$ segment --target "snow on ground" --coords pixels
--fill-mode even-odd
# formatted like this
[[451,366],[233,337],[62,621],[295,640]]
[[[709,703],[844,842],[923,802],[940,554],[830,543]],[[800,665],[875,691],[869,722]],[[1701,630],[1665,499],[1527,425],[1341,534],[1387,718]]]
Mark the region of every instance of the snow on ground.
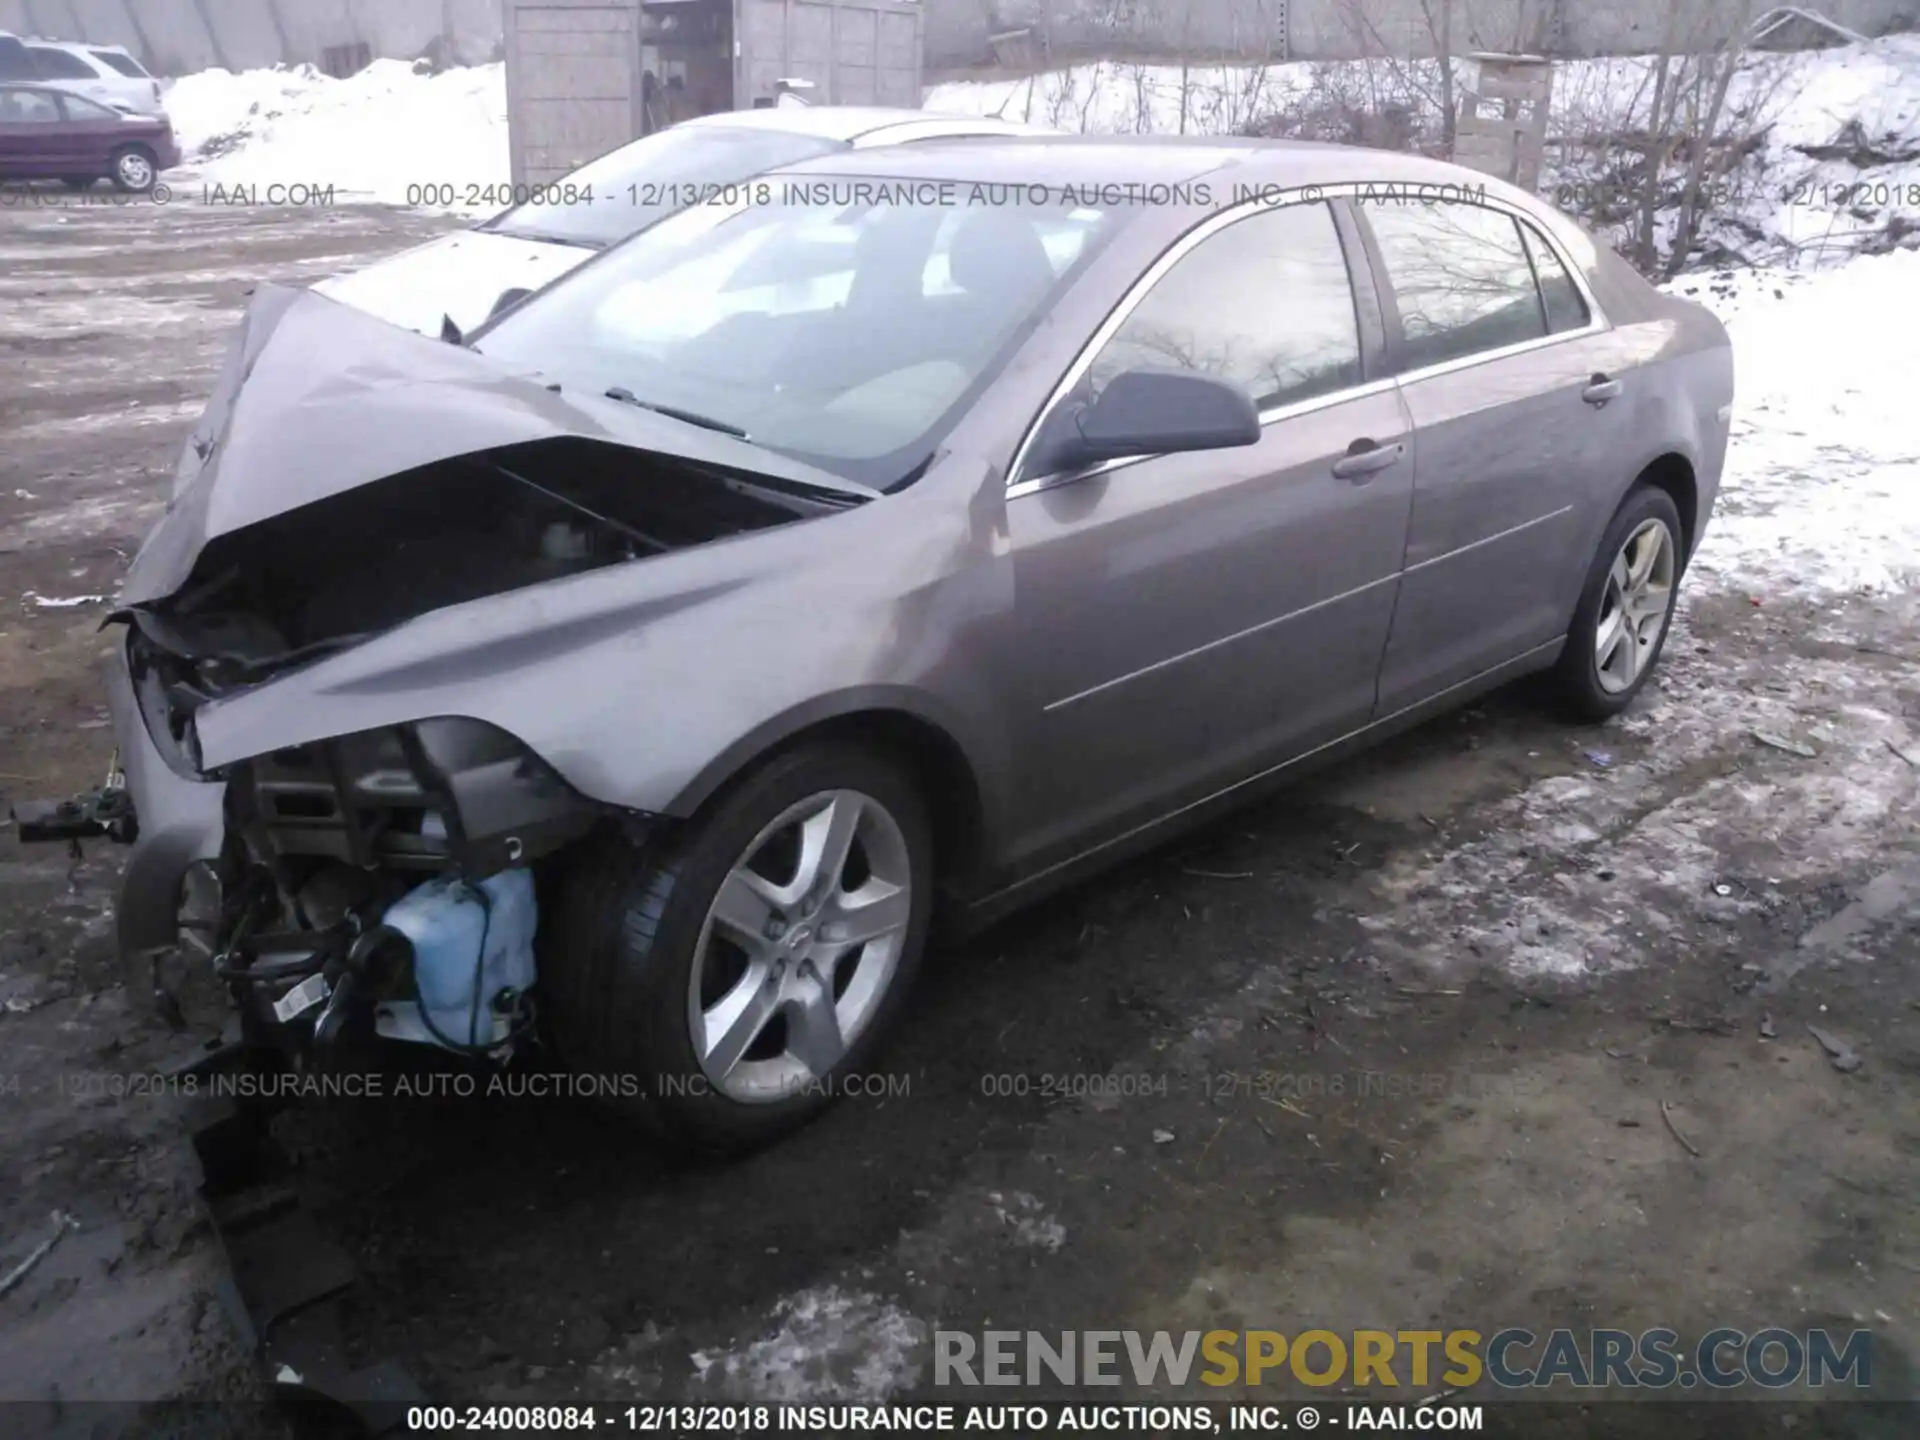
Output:
[[1669,288],[1719,310],[1736,347],[1736,413],[1723,494],[1698,559],[1694,583],[1768,593],[1904,589],[1920,574],[1920,424],[1911,390],[1911,377],[1920,373],[1920,250],[1866,256],[1810,275],[1777,270],[1734,272],[1723,278],[1686,277]]
[[878,1402],[917,1379],[920,1368],[918,1352],[927,1340],[929,1327],[881,1298],[828,1285],[786,1297],[773,1306],[769,1331],[736,1350],[720,1353],[697,1352],[691,1358],[697,1376],[718,1395],[786,1404],[802,1401]]

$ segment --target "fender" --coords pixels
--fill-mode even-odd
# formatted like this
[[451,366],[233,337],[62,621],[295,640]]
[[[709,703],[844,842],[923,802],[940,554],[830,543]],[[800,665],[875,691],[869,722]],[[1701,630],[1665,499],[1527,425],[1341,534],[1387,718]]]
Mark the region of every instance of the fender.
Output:
[[967,717],[931,693],[906,686],[877,684],[855,687],[810,699],[770,718],[724,747],[661,810],[673,818],[691,818],[726,786],[765,757],[808,733],[842,722],[866,720],[905,720],[940,740],[964,766],[972,783],[971,801],[979,827],[978,852],[982,859],[998,855],[1004,833],[1006,804],[1002,787],[987,783],[983,777],[1010,773],[1011,745],[1004,728]]

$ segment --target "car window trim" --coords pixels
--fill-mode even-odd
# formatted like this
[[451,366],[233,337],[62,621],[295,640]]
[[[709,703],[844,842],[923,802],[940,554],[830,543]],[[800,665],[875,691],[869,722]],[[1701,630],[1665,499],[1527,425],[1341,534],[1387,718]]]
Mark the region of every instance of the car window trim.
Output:
[[[1440,198],[1436,203],[1473,205],[1505,215],[1514,225],[1526,259],[1546,334],[1419,367],[1389,371],[1403,384],[1437,377],[1607,331],[1612,328],[1583,268],[1574,263],[1557,237],[1520,206],[1499,197],[1484,194],[1472,199]],[[1552,333],[1546,315],[1545,300],[1531,256],[1527,254],[1526,237],[1521,225],[1529,226],[1542,238],[1569,274],[1587,309],[1588,321],[1583,327]],[[1391,317],[1391,328],[1400,341],[1399,354],[1404,355],[1404,328],[1397,296],[1383,262],[1376,267],[1376,281],[1382,305]],[[1377,240],[1361,206],[1354,205],[1355,218],[1369,237],[1371,253],[1377,253]],[[1354,186],[1356,191],[1372,187]]]
[[[1152,455],[1128,456],[1075,470],[1017,479],[1043,424],[1067,395],[1075,390],[1104,347],[1158,281],[1198,245],[1229,226],[1257,214],[1298,204],[1345,201],[1390,182],[1364,181],[1327,185],[1305,184],[1253,198],[1204,219],[1184,233],[1143,272],[1079,352],[1025,431],[1009,468],[1005,499],[1012,500],[1110,473],[1160,457]],[[1573,263],[1558,239],[1520,207],[1499,197],[1484,196],[1474,202],[1533,225],[1561,261],[1587,305],[1589,320],[1585,327],[1547,335],[1414,370],[1394,370],[1400,312],[1374,248],[1376,242],[1357,206],[1332,205],[1337,227],[1344,207],[1366,241],[1361,268],[1348,253],[1350,285],[1371,281],[1386,327],[1388,344],[1382,373],[1353,386],[1259,412],[1262,428],[1338,404],[1391,391],[1399,385],[1596,334],[1611,328],[1581,266]]]

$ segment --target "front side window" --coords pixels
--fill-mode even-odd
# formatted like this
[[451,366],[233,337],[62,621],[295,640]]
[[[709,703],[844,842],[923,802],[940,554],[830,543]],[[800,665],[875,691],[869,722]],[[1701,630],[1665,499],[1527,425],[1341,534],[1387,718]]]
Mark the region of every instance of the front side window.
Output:
[[843,142],[773,130],[690,125],[668,128],[613,151],[546,187],[530,201],[492,220],[484,228],[495,233],[599,248],[618,243],[677,211],[696,204],[726,204],[725,188],[781,167],[843,148]]
[[1540,295],[1517,222],[1505,213],[1467,202],[1391,200],[1361,202],[1360,208],[1375,235],[1400,314],[1408,367],[1416,369],[1543,337],[1547,334]]
[[0,89],[0,123],[13,124],[58,124],[62,117],[59,107],[50,93],[24,89]]
[[474,338],[475,349],[593,394],[619,390],[637,402],[693,414],[762,445],[879,489],[898,483],[914,470],[1118,222],[1113,212],[1051,204],[983,206],[912,202],[904,182],[826,182],[818,202],[748,205],[732,212],[702,205],[673,216],[540,292]]
[[28,47],[32,55],[37,73],[41,78],[55,80],[89,80],[97,78],[97,73],[84,61],[66,51],[45,47]]
[[1359,383],[1361,354],[1354,300],[1342,245],[1329,206],[1316,202],[1261,212],[1232,224],[1196,245],[1157,281],[1098,354],[1090,371],[1095,391],[1121,371],[1152,366],[1190,369],[1244,387],[1262,410],[1285,406]]

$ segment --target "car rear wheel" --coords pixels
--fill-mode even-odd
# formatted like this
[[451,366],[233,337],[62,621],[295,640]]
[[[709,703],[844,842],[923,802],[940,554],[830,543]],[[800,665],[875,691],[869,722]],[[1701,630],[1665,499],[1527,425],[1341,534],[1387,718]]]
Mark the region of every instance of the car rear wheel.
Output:
[[158,177],[157,158],[150,149],[139,145],[127,145],[116,151],[111,159],[110,174],[114,185],[123,192],[145,194],[153,189]]
[[1613,519],[1595,557],[1554,680],[1561,707],[1578,721],[1601,721],[1625,710],[1642,689],[1659,659],[1669,629],[1683,566],[1678,512],[1670,496],[1656,487],[1644,484],[1630,492]]
[[900,1012],[924,947],[930,905],[932,852],[927,812],[907,769],[887,758],[837,744],[809,744],[777,756],[661,844],[606,843],[563,878],[541,961],[555,1041],[568,1066],[653,1135],[681,1148],[712,1154],[736,1153],[772,1142],[816,1116],[870,1061]]

